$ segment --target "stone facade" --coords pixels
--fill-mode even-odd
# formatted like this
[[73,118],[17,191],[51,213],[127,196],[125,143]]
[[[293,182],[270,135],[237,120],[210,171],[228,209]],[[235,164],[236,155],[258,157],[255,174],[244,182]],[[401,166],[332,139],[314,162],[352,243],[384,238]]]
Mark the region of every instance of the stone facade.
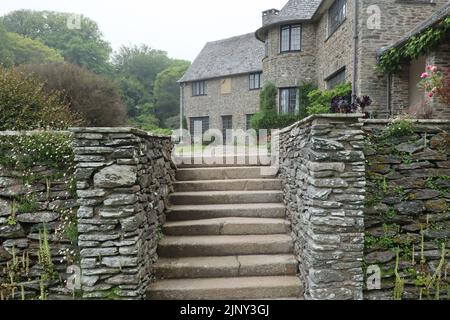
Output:
[[295,250],[300,266],[300,273],[305,285],[307,299],[362,299],[363,281],[362,266],[364,242],[364,221],[363,212],[365,196],[365,157],[363,151],[364,134],[358,121],[358,115],[340,116],[327,115],[310,117],[280,132],[280,177],[283,182],[284,194],[288,218],[292,224],[292,234],[295,244]]
[[[442,257],[441,243],[445,243],[444,263],[441,272],[448,273],[448,263],[450,256],[450,210],[450,121],[432,120],[417,121],[413,124],[412,131],[406,131],[401,134],[395,134],[395,126],[386,121],[366,120],[363,127],[370,141],[365,151],[368,164],[366,173],[367,179],[367,198],[365,210],[365,267],[378,266],[381,272],[381,289],[365,287],[365,299],[392,299],[395,280],[396,248],[400,248],[398,272],[405,281],[403,299],[418,299],[420,295],[420,288],[414,284],[422,273],[433,275]],[[443,299],[447,296],[446,279],[441,285]],[[421,297],[428,298],[424,290]],[[429,294],[434,296],[433,288]]]
[[[376,55],[378,49],[393,44],[414,27],[428,18],[439,8],[448,3],[448,0],[426,1],[417,1],[413,3],[410,1],[388,0],[360,0],[358,14],[359,25],[357,56],[358,65],[357,76],[357,82],[358,94],[368,95],[372,98],[373,103],[369,110],[376,111],[380,117],[389,115],[390,112],[388,102],[388,81],[387,76],[374,71],[377,62]],[[402,84],[401,75],[400,79],[395,77],[392,86],[394,91],[391,107],[394,113],[398,112],[398,106],[403,106],[408,105],[407,94],[405,94],[405,89],[408,85]],[[368,23],[376,12],[368,8],[375,5],[379,8],[380,20],[379,28],[370,28]],[[395,87],[399,84],[399,88]]]
[[157,259],[156,249],[161,226],[165,221],[164,211],[168,200],[168,194],[174,190],[172,184],[175,174],[175,166],[171,160],[172,143],[170,137],[155,136],[139,130],[124,128],[81,128],[72,130],[75,135],[74,147],[77,163],[76,178],[79,209],[78,218],[79,246],[81,259],[83,298],[141,299],[145,295],[145,290],[152,279],[152,265]]
[[[222,116],[232,116],[232,121],[233,129],[246,129],[246,114],[255,114],[259,109],[259,96],[260,90],[249,90],[249,74],[245,74],[206,80],[206,96],[192,96],[192,82],[185,83],[182,87],[184,99],[184,114],[189,125],[191,117],[209,117],[209,128],[216,129],[222,130],[223,125],[222,120]],[[230,93],[222,93],[221,86],[224,81],[231,81],[231,89]]]
[[264,82],[268,82],[273,83],[277,88],[292,87],[296,87],[303,82],[317,82],[316,70],[316,38],[313,24],[304,24],[302,27],[302,50],[299,52],[292,52],[280,53],[280,28],[273,28],[269,30],[267,35],[268,47],[268,56],[263,59],[263,68]]
[[[266,56],[262,61],[263,81],[273,83],[279,88],[295,87],[304,82],[316,83],[320,89],[327,89],[330,78],[341,72],[345,72],[344,82],[353,82],[356,95],[369,95],[374,101],[368,110],[377,118],[384,118],[421,108],[412,97],[418,95],[411,90],[417,90],[415,79],[411,76],[409,63],[405,64],[400,72],[389,77],[375,70],[379,50],[395,43],[411,30],[422,23],[449,2],[447,0],[427,1],[375,0],[347,1],[346,10],[346,18],[332,34],[328,35],[328,9],[334,1],[307,1],[290,0],[282,10],[268,10],[263,12],[263,26],[255,34],[260,41],[266,42]],[[190,98],[190,90],[185,91],[185,106],[186,114],[198,116],[210,116],[211,128],[221,129],[220,117],[224,105],[234,109],[236,116],[235,127],[244,129],[243,114],[251,114],[258,110],[258,96],[239,93],[227,96],[215,95],[216,86],[215,81],[207,81],[215,91],[210,98]],[[280,37],[281,27],[287,24],[302,24],[301,51],[280,53]],[[433,63],[439,66],[449,65],[448,45],[444,44],[426,57],[427,63]],[[449,118],[449,107],[434,100],[430,105],[434,117]]]

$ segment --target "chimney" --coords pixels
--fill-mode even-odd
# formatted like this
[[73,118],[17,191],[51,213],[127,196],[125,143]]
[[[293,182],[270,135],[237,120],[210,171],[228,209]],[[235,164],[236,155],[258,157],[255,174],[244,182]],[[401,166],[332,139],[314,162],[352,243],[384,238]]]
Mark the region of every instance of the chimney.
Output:
[[274,9],[268,9],[270,10],[263,11],[262,15],[263,25],[263,26],[270,23],[274,17],[278,16],[280,12],[280,10]]

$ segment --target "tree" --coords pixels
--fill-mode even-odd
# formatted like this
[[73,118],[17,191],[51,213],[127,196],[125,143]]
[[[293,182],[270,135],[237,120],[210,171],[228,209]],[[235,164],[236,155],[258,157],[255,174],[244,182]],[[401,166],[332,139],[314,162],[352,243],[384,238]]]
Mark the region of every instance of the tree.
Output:
[[56,63],[50,64],[25,65],[20,68],[24,71],[35,75],[45,82],[45,89],[49,92],[56,90],[63,92],[63,98],[73,111],[82,115],[85,119],[85,126],[102,127],[111,127],[123,125],[126,121],[126,108],[122,102],[119,89],[115,83],[111,80],[74,65],[66,63]]
[[113,63],[116,73],[120,74],[128,78],[132,78],[138,80],[151,95],[153,87],[153,83],[158,73],[169,67],[172,63],[166,52],[153,49],[146,45],[141,45],[129,47],[122,46],[117,53],[113,54]]
[[161,124],[165,127],[174,129],[179,127],[179,121],[174,127],[173,119],[170,118],[178,118],[179,114],[179,106],[180,102],[179,85],[177,82],[183,75],[189,67],[190,63],[186,61],[180,61],[157,75],[154,85],[153,94],[154,94],[155,108],[156,115],[159,119]]
[[26,75],[16,69],[6,69],[0,66],[0,131],[5,130],[29,130],[45,128],[56,129],[65,129],[70,126],[76,125],[80,123],[80,117],[70,112],[69,106],[60,99],[60,93],[55,91],[50,92],[44,89],[43,84],[35,78]]
[[109,43],[103,40],[103,36],[98,27],[97,23],[86,17],[80,15],[80,29],[76,28],[72,29],[68,27],[68,23],[73,15],[69,13],[63,13],[48,11],[19,10],[10,13],[2,17],[1,19],[7,31],[17,33],[23,36],[40,41],[51,48],[55,48],[67,61],[86,68],[97,73],[108,72],[108,61],[111,50]]
[[65,60],[57,51],[46,46],[39,41],[24,37],[18,34],[14,33],[7,33],[7,41],[9,41],[9,45],[13,56],[14,64],[17,65],[28,63],[40,63],[61,62]]

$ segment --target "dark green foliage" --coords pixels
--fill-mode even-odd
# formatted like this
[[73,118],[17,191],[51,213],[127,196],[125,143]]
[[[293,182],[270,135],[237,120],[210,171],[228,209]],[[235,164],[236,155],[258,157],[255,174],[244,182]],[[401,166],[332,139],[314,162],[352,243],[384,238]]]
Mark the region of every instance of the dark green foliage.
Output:
[[63,61],[63,57],[54,49],[48,47],[39,41],[28,38],[15,33],[7,32],[1,22],[0,24],[0,65],[8,67],[25,63],[59,62]]
[[14,69],[9,70],[0,67],[0,130],[31,130],[41,128],[63,129],[80,123],[80,118],[71,113],[67,104],[61,101],[60,92],[50,92],[44,89],[44,85],[40,81],[33,77],[28,76]]
[[381,57],[377,67],[381,71],[385,73],[393,73],[398,72],[401,68],[401,63],[408,60],[415,59],[430,51],[440,44],[448,40],[450,36],[450,15],[448,15],[442,22],[425,30],[420,34],[411,38],[399,48],[393,48],[384,53]]
[[86,17],[81,16],[81,29],[69,29],[67,26],[68,20],[72,15],[69,13],[63,13],[48,11],[19,10],[10,13],[2,17],[1,20],[8,32],[13,32],[32,39],[38,40],[47,46],[56,49],[63,56],[65,60],[74,64],[84,67],[97,73],[108,72],[109,70],[108,61],[111,50],[109,43],[104,40],[101,32],[98,27],[97,23]]
[[121,100],[119,88],[114,82],[103,76],[98,75],[78,66],[66,63],[28,65],[20,67],[24,72],[36,75],[39,79],[45,83],[45,90],[48,92],[56,91],[63,92],[63,100],[69,105],[71,110],[76,113],[81,114],[85,121],[83,125],[95,127],[111,127],[124,125],[126,122],[126,108]]
[[302,83],[299,87],[299,116],[303,117],[304,118],[308,116],[307,108],[311,103],[309,96],[309,94],[313,91],[317,89],[316,85],[312,83]]
[[308,95],[310,102],[309,106],[307,108],[307,113],[310,115],[317,114],[330,113],[331,105],[334,98],[339,97],[351,97],[352,91],[352,83],[345,83],[337,86],[331,90],[325,90],[323,91],[318,89],[311,91]]
[[189,62],[182,61],[167,69],[159,73],[156,78],[154,84],[153,92],[155,104],[155,109],[156,115],[160,121],[160,124],[164,127],[174,129],[180,126],[178,122],[174,128],[173,123],[169,125],[167,120],[172,117],[176,117],[179,115],[180,101],[180,88],[177,82],[187,70],[190,64]]

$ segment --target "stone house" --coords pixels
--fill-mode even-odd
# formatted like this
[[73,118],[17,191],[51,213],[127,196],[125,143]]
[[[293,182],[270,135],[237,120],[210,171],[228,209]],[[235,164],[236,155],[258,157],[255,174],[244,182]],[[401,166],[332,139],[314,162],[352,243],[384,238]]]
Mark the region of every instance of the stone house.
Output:
[[[227,51],[220,55],[220,59],[216,58],[217,52],[208,53],[208,44],[180,81],[182,89],[182,112],[190,122],[202,117],[210,116],[209,126],[204,127],[222,129],[228,126],[220,123],[224,105],[228,108],[225,113],[233,114],[233,124],[228,127],[245,129],[245,115],[251,115],[257,110],[258,98],[257,92],[248,93],[249,72],[262,72],[259,82],[260,86],[267,82],[274,83],[279,90],[278,107],[279,113],[294,113],[299,109],[298,86],[309,82],[315,83],[321,89],[330,89],[343,82],[352,82],[354,93],[358,95],[368,95],[374,100],[370,110],[375,116],[385,118],[396,114],[423,98],[417,86],[420,70],[424,70],[427,63],[436,63],[442,66],[448,65],[450,59],[448,43],[416,61],[407,61],[399,74],[387,75],[375,70],[380,52],[389,48],[397,46],[448,16],[450,4],[448,0],[359,0],[290,0],[281,10],[273,9],[264,11],[262,15],[262,27],[255,32],[255,37],[260,43],[251,40],[251,35],[245,35],[247,45],[254,44],[254,48],[247,47],[247,52],[254,57],[245,56],[247,60],[242,60],[242,64],[246,66],[252,60],[252,68],[246,68],[242,85],[234,88],[247,89],[245,93],[237,91],[229,95],[218,94],[219,85],[230,73],[219,72],[214,76],[213,70],[222,70],[222,65],[237,64],[241,61],[240,50],[233,51],[229,46],[238,45],[237,41],[224,40],[227,44]],[[205,81],[205,85],[212,90],[204,92],[207,96],[186,95],[199,80]],[[434,103],[434,117],[449,117],[448,107]],[[198,70],[209,71],[204,74]],[[221,50],[220,46],[216,46],[216,50]]]
[[179,82],[181,86],[181,97],[182,113],[187,121],[192,135],[195,122],[200,123],[203,132],[211,128],[219,129],[224,132],[228,129],[244,129],[249,127],[249,119],[259,110],[259,94],[262,82],[261,83],[262,66],[261,62],[264,56],[264,44],[259,41],[251,33],[231,38],[207,43],[201,52]]

